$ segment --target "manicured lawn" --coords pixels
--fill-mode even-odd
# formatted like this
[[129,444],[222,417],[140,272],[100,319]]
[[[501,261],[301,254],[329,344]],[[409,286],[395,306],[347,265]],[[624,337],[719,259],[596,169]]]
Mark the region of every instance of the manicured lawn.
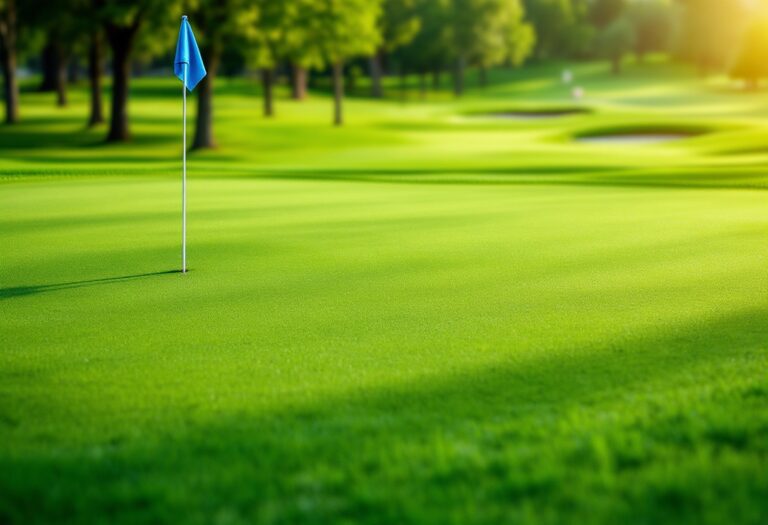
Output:
[[[75,91],[71,109],[56,110],[51,96],[28,92],[22,97],[23,125],[0,130],[0,523],[382,524],[615,523],[763,524],[768,516],[768,94],[743,94],[665,64],[638,65],[616,80],[599,64],[576,68],[589,113],[553,119],[509,120],[481,114],[571,106],[554,66],[495,73],[497,83],[456,103],[445,92],[422,101],[415,92],[383,102],[350,99],[346,128],[330,127],[330,101],[319,92],[303,103],[279,99],[275,122],[262,119],[256,88],[244,80],[222,81],[217,105],[219,150],[190,156],[190,274],[173,273],[179,267],[178,90],[172,80],[143,79],[134,83],[134,143],[111,147],[98,143],[105,130],[84,131],[87,93]],[[659,145],[578,144],[573,136],[636,130],[693,132],[695,137]]]

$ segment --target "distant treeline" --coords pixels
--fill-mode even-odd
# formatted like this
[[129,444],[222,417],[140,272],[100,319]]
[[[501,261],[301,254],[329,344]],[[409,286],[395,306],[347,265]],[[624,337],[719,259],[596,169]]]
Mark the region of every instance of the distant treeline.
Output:
[[0,0],[0,56],[4,78],[5,122],[12,124],[19,120],[17,69],[20,64],[41,72],[40,91],[56,91],[58,105],[67,106],[67,86],[86,64],[91,94],[90,126],[103,123],[102,78],[106,70],[112,75],[111,108],[107,141],[122,141],[130,139],[128,113],[129,81],[134,72],[161,64],[169,67],[181,14],[187,14],[196,33],[209,74],[198,89],[198,107],[194,148],[214,147],[213,97],[216,74],[234,75],[257,69],[262,85],[265,117],[274,115],[272,91],[279,73],[290,82],[293,98],[304,99],[310,74],[328,76],[334,96],[334,124],[343,124],[342,105],[345,83],[367,73],[372,97],[384,97],[383,76],[419,74],[421,91],[440,84],[441,75],[450,74],[455,95],[464,93],[466,69],[476,68],[481,85],[487,82],[487,71],[495,66],[517,67],[532,60],[605,58],[619,74],[623,58],[632,53],[641,62],[647,54],[663,52],[696,64],[703,74],[727,69],[751,87],[768,74],[768,31],[763,0],[469,0]]

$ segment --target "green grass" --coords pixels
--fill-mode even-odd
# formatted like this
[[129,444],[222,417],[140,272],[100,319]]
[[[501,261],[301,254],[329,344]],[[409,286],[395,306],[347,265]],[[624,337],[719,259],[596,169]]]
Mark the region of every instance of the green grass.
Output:
[[[275,121],[261,119],[257,89],[246,80],[221,81],[217,105],[218,150],[190,156],[190,274],[179,275],[178,86],[171,80],[142,79],[134,83],[132,144],[101,145],[104,129],[85,131],[86,91],[74,90],[70,109],[54,109],[51,94],[23,93],[22,125],[0,131],[0,523],[379,524],[618,523],[763,524],[768,512],[768,94],[743,94],[665,63],[636,66],[616,80],[599,64],[575,68],[589,113],[536,122],[484,118],[481,113],[571,106],[554,65],[494,74],[496,84],[456,102],[443,92],[422,101],[415,90],[380,103],[354,97],[347,104],[348,126],[330,127],[330,100],[317,92],[304,104],[279,99]],[[577,144],[573,137],[603,130],[683,130],[707,132],[679,142],[640,146]]]

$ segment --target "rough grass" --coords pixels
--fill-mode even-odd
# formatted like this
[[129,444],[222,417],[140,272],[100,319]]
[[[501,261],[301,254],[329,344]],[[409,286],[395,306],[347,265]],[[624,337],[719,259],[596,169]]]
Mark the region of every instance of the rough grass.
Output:
[[[319,93],[301,105],[280,99],[276,121],[262,120],[255,88],[245,81],[222,82],[217,109],[220,150],[191,155],[189,275],[178,275],[178,107],[173,81],[140,80],[133,87],[134,143],[113,147],[99,143],[103,130],[84,131],[85,91],[75,91],[71,109],[55,110],[50,95],[23,94],[23,125],[0,130],[0,247],[0,523],[489,523],[764,523],[768,517],[768,272],[765,94],[744,95],[701,83],[687,72],[657,64],[633,68],[620,80],[606,75],[602,63],[575,69],[594,113],[534,122],[465,119],[467,112],[567,105],[556,67],[494,73],[497,84],[455,103],[442,93],[422,102],[415,92],[383,102],[352,99],[346,129],[329,127],[330,102]],[[670,144],[627,147],[574,144],[580,130],[684,125],[710,133]]]

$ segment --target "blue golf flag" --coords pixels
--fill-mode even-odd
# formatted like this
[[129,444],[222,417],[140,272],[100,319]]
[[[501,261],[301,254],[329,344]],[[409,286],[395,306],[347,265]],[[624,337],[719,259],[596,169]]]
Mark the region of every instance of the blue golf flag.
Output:
[[177,45],[174,66],[174,72],[177,77],[184,82],[184,65],[187,64],[186,87],[191,92],[196,86],[207,74],[200,52],[190,25],[186,16],[183,15]]

